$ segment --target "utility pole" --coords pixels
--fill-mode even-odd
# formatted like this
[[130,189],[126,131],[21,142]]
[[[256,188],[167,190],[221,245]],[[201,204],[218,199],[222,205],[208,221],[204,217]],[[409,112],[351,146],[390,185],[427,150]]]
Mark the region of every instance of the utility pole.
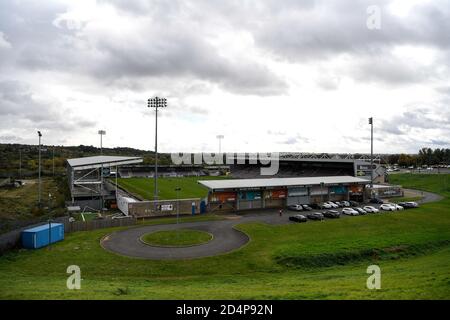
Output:
[[53,145],[52,152],[52,168],[53,178],[55,174],[55,158],[54,151],[55,147]]
[[374,178],[373,171],[373,117],[370,117],[369,119],[369,123],[371,126],[371,157],[370,161],[371,169],[370,167],[371,177],[371,181],[370,185],[371,189],[371,194],[373,190],[373,182]]
[[153,98],[148,99],[148,103],[147,106],[151,108],[155,108],[155,163],[154,186],[154,193],[155,209],[155,213],[157,209],[158,191],[158,187],[157,183],[158,175],[158,108],[162,108],[167,107],[167,100],[168,99],[164,98],[155,97]]
[[39,148],[38,152],[39,156],[38,175],[38,203],[39,209],[41,206],[41,139],[42,135],[40,131],[37,131],[39,140]]
[[22,152],[20,147],[19,149],[19,179],[23,178],[22,177]]
[[181,190],[180,186],[179,188],[178,186],[175,190],[177,193],[177,225],[179,222],[179,203],[180,205],[179,199],[180,201],[179,193]]

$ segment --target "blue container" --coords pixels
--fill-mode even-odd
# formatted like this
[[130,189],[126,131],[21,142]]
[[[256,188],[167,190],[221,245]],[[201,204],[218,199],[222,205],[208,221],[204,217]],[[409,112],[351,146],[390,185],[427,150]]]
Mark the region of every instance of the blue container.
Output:
[[64,239],[64,225],[60,223],[51,223],[51,232],[50,229],[50,225],[48,224],[43,225],[22,231],[22,247],[30,249],[35,249],[47,246],[50,243],[54,243],[60,241]]

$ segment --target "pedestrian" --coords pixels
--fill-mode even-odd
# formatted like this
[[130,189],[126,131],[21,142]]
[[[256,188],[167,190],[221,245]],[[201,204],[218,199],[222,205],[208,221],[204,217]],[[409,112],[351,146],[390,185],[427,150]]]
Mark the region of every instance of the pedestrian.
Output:
[[279,216],[281,217],[283,213],[283,211],[281,208],[279,211]]

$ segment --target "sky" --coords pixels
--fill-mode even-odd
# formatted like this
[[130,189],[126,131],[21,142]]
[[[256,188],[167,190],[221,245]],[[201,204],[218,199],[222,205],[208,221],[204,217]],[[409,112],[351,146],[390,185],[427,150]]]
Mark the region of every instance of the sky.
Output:
[[222,152],[313,152],[370,153],[370,128],[367,118],[374,117],[374,153],[416,153],[421,147],[450,148],[450,1],[386,0],[297,1],[293,0],[181,0],[152,1],[140,0],[55,1],[1,0],[0,5],[0,143],[37,144],[37,129],[42,131],[44,145],[100,145],[98,130],[106,130],[103,147],[129,147],[154,150],[155,111],[147,107],[147,99],[156,96],[167,97],[168,107],[159,112],[158,150],[162,152],[218,152],[217,135],[223,135]]

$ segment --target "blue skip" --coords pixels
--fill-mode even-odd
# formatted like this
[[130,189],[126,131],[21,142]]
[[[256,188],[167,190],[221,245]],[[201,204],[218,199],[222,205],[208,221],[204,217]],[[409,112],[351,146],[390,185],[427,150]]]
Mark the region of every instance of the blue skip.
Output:
[[52,223],[50,228],[50,224],[46,224],[22,231],[21,237],[22,241],[22,247],[29,249],[35,249],[44,247],[56,242],[64,240],[64,225],[60,223]]

